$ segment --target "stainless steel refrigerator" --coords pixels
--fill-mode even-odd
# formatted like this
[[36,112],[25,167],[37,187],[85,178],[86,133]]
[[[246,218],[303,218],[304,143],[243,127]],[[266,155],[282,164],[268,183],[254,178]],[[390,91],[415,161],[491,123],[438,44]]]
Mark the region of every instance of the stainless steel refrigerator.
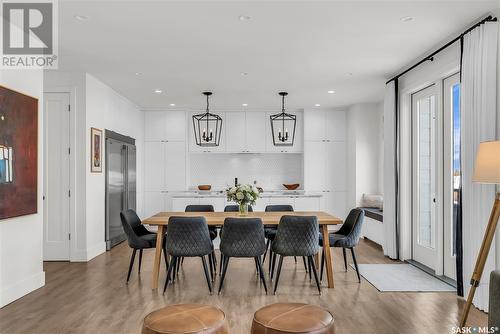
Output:
[[106,174],[106,227],[105,231],[106,239],[106,248],[108,250],[125,240],[126,236],[122,227],[120,216],[120,212],[127,209],[136,209],[136,154],[135,139],[112,132],[113,131],[106,130],[106,162],[105,166]]

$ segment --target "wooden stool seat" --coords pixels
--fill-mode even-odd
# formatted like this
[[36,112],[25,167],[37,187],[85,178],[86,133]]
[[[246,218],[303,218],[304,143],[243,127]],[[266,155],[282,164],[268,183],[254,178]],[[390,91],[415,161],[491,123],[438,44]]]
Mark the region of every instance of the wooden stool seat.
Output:
[[251,330],[251,334],[282,334],[286,333],[303,334],[334,334],[334,319],[330,312],[318,306],[299,303],[276,303],[262,308],[255,312]]
[[188,333],[193,334],[197,333],[210,334],[227,334],[228,332],[226,317],[223,311],[213,306],[200,304],[180,304],[176,305],[171,305],[161,309],[152,312],[145,317],[141,334],[181,334]]

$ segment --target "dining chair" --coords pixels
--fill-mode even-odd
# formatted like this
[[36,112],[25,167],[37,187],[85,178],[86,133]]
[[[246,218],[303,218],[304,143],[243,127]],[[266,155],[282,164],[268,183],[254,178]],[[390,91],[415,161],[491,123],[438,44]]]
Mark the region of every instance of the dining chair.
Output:
[[[139,250],[139,256],[138,273],[140,274],[142,261],[143,249],[156,248],[156,242],[157,234],[146,229],[142,224],[140,219],[134,210],[129,209],[124,211],[120,212],[120,216],[123,229],[127,237],[128,245],[133,250],[129,266],[126,283],[128,284],[135,258],[137,250]],[[169,265],[165,247],[165,242],[163,245],[163,251],[167,268]]]
[[212,285],[213,275],[212,268],[210,268],[211,274],[209,275],[205,256],[210,257],[214,250],[212,242],[209,233],[208,226],[204,217],[171,216],[168,222],[168,232],[166,238],[166,249],[168,254],[172,256],[172,264],[168,269],[166,281],[164,287],[163,293],[165,293],[169,281],[175,281],[176,266],[179,265],[178,259],[186,257],[197,257],[201,258],[206,279],[211,294],[212,292]]
[[261,218],[225,218],[224,223],[224,230],[221,234],[221,239],[220,250],[222,255],[221,262],[223,261],[222,273],[218,293],[220,294],[227,271],[230,258],[253,258],[255,262],[262,283],[267,295],[267,288],[262,267],[261,257],[265,251],[264,227]]
[[[185,212],[214,212],[214,206],[212,205],[187,205],[185,209]],[[211,269],[215,272],[217,267],[217,260],[214,252],[209,258],[210,265]],[[217,237],[217,227],[213,226],[208,226],[209,230],[210,238],[213,242]],[[177,266],[177,271],[179,270],[180,266],[180,265],[183,261],[183,258],[178,258],[179,266]]]
[[[362,226],[364,218],[364,210],[356,208],[351,210],[344,223],[338,231],[329,234],[329,241],[330,247],[341,247],[343,251],[343,256],[345,269],[346,273],[348,269],[346,255],[346,248],[351,250],[353,260],[358,279],[361,283],[359,270],[354,249],[358,244],[361,233]],[[321,269],[320,280],[322,280],[325,262],[325,253],[323,248],[321,262]],[[319,245],[323,247],[323,239],[321,234],[319,240]]]
[[[226,205],[224,209],[224,212],[239,212],[239,205]],[[253,209],[251,205],[248,205],[248,212],[253,212]]]
[[[264,255],[263,262],[265,261],[266,255],[269,248],[269,272],[271,272],[271,266],[273,254],[272,255],[272,250],[270,246],[276,235],[277,226],[266,226],[265,229],[265,236],[267,240],[266,248],[266,252]],[[277,212],[281,211],[284,212],[294,212],[293,206],[289,205],[268,205],[265,209],[266,212]],[[303,261],[306,272],[308,272],[308,268],[305,260],[303,257]],[[295,262],[297,262],[296,256],[294,258]]]
[[276,275],[276,279],[274,289],[274,295],[276,293],[284,258],[288,256],[301,256],[307,258],[309,268],[313,273],[319,293],[321,294],[321,289],[317,271],[313,256],[318,253],[319,249],[318,239],[319,229],[318,221],[316,216],[292,216],[286,215],[281,217],[275,238],[271,245],[272,250],[275,255],[273,258],[271,270],[272,277],[276,260],[276,256],[279,256],[279,260]]

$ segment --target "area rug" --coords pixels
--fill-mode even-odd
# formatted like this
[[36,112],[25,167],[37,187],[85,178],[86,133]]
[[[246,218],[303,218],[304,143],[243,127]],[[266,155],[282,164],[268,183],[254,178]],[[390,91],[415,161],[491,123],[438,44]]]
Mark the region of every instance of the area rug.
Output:
[[370,283],[381,292],[456,292],[456,288],[409,264],[359,264],[360,274]]

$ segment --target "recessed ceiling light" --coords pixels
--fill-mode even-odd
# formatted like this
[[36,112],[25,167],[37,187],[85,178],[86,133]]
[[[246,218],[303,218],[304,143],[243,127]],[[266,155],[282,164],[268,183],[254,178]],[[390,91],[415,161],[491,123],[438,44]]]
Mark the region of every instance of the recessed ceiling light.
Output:
[[160,89],[156,89],[154,92],[158,94],[162,94],[160,93],[164,92]]
[[242,106],[245,107],[249,105],[247,103],[243,103]]
[[403,22],[409,22],[414,20],[414,18],[410,16],[404,16],[406,17],[402,17],[399,19]]
[[168,104],[173,107],[174,106],[176,105],[173,103]]
[[82,21],[88,20],[89,17],[85,15],[80,15],[76,14],[75,16],[74,14],[74,18],[77,20]]
[[336,92],[333,90],[329,90],[328,92],[329,94],[333,94]]
[[247,21],[251,19],[251,17],[247,15],[240,15],[239,18],[240,21]]
[[135,75],[138,76],[142,75],[142,72],[135,72]]
[[315,104],[315,107],[320,107],[322,105],[319,104]]
[[245,76],[249,75],[248,74],[248,72],[241,72],[240,75]]

